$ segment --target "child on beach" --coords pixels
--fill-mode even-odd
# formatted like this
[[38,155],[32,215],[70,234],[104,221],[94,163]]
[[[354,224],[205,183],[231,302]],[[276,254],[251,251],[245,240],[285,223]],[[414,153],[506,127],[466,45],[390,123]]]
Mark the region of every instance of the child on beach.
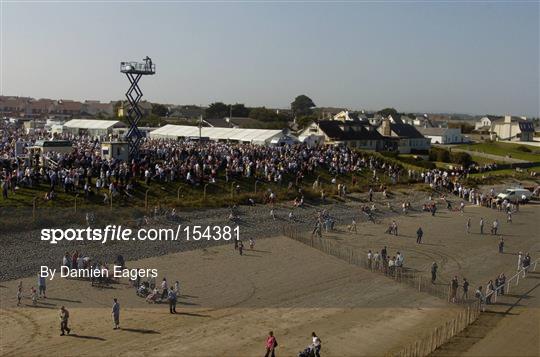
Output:
[[20,305],[22,298],[22,281],[21,284],[20,283],[18,288],[17,295],[17,306],[21,306]]
[[32,286],[31,291],[31,297],[33,305],[36,305],[37,303],[37,291],[34,286],[33,288]]
[[253,238],[250,238],[249,240],[249,244],[250,250],[253,250],[255,242],[254,244],[254,242]]
[[243,254],[243,242],[241,241],[239,241],[239,245],[238,248],[240,256],[244,255]]

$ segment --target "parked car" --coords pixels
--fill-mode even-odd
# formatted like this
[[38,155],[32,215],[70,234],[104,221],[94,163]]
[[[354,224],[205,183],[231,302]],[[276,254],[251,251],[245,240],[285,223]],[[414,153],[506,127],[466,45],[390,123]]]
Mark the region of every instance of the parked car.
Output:
[[497,197],[502,200],[507,200],[513,202],[526,202],[531,199],[532,193],[532,192],[526,189],[522,188],[510,188],[505,190],[505,192],[499,193]]

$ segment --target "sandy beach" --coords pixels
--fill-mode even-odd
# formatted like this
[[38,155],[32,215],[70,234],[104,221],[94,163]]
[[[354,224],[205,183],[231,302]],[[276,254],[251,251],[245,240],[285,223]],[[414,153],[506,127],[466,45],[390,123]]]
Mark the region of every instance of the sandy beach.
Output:
[[[29,289],[37,284],[37,277],[29,277],[1,282],[0,291],[2,323],[0,343],[2,355],[115,355],[250,356],[264,354],[264,339],[269,330],[274,330],[279,343],[278,355],[295,356],[310,343],[310,334],[314,330],[324,342],[324,354],[330,356],[380,356],[393,353],[443,323],[454,318],[459,311],[459,307],[383,276],[352,265],[289,238],[278,236],[265,239],[255,239],[255,248],[240,256],[231,243],[194,249],[126,262],[129,268],[156,268],[159,273],[157,283],[165,276],[170,284],[180,281],[180,295],[176,315],[169,313],[167,304],[149,304],[136,294],[126,278],[105,288],[91,286],[90,281],[56,278],[47,284],[47,299],[39,299],[35,307],[29,297]],[[429,277],[429,266],[434,259],[440,265],[440,284],[446,284],[453,275],[466,276],[471,283],[471,291],[503,272],[509,276],[515,271],[518,250],[537,256],[540,246],[535,234],[540,206],[523,205],[511,224],[506,222],[504,213],[482,207],[466,206],[464,214],[441,209],[435,217],[415,209],[406,216],[381,216],[381,224],[360,222],[357,233],[348,233],[344,224],[324,237],[367,254],[367,249],[380,250],[385,244],[390,254],[400,250],[405,256],[405,266]],[[539,345],[534,326],[538,316],[533,306],[539,295],[532,285],[527,306],[522,303],[516,313],[530,318],[524,320],[510,314],[490,323],[479,340],[497,341],[497,334],[504,334],[515,325],[533,326],[521,330],[518,336],[533,346]],[[487,226],[495,217],[501,221],[500,232],[506,241],[506,254],[497,253],[498,236],[478,234],[477,220],[483,216]],[[63,305],[70,309],[71,336],[59,336],[59,308]],[[113,330],[111,311],[113,297],[118,298],[121,306],[121,330]],[[457,354],[481,356],[485,349],[461,343]],[[398,221],[400,234],[396,237],[383,233],[391,219]],[[16,288],[21,280],[25,296],[22,306],[16,307]],[[425,233],[423,244],[415,244],[415,231],[421,225]],[[464,230],[467,216],[472,222],[470,235]],[[509,352],[503,343],[497,350]],[[360,203],[351,203],[350,207],[357,209]]]
[[[426,330],[435,322],[454,315],[455,311],[440,300],[404,287],[397,286],[385,278],[352,266],[286,238],[273,238],[258,241],[254,251],[248,251],[241,257],[229,246],[215,247],[131,262],[130,266],[157,266],[161,277],[181,281],[181,294],[178,306],[180,314],[170,315],[166,304],[148,305],[125,280],[109,289],[91,287],[90,282],[56,279],[48,284],[48,299],[40,299],[36,308],[27,297],[22,307],[15,307],[15,292],[18,281],[4,282],[1,290],[2,314],[7,319],[2,325],[11,327],[2,329],[2,355],[63,355],[170,354],[201,356],[229,355],[252,356],[260,353],[267,330],[275,329],[281,355],[294,355],[308,344],[310,333],[316,330],[325,341],[325,350],[328,355],[348,356],[381,354],[413,339],[417,333]],[[58,310],[62,304],[70,310],[73,337],[60,337]],[[118,298],[122,307],[120,331],[113,331],[110,309],[113,296]],[[34,278],[25,278],[22,286],[29,287],[36,282]]]

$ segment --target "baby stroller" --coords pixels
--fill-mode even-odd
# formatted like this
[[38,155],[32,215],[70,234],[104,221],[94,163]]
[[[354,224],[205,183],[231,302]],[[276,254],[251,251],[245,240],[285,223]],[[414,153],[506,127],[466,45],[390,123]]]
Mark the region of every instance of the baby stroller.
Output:
[[139,286],[136,292],[137,295],[141,297],[146,298],[149,294],[150,292],[148,288],[147,283]]
[[303,351],[299,352],[298,357],[320,357],[320,346],[315,347],[311,346],[309,346]]

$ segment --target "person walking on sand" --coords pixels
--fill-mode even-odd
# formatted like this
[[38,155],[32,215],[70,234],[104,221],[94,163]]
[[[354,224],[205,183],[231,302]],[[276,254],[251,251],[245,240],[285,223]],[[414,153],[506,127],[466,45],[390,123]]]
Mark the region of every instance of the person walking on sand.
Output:
[[312,332],[312,343],[310,346],[310,351],[313,353],[314,357],[320,357],[320,351],[322,347],[322,343],[321,339],[317,336],[315,332]]
[[484,304],[485,302],[485,297],[482,290],[482,286],[479,286],[476,291],[475,294],[475,296],[478,300],[480,305]]
[[349,231],[352,232],[357,233],[357,224],[355,219],[353,217],[351,225],[349,227]]
[[39,297],[47,298],[46,297],[46,278],[40,275],[42,274],[38,273],[38,287]]
[[23,295],[22,291],[22,287],[20,284],[17,291],[17,306],[20,306]]
[[68,335],[69,334],[71,330],[68,326],[69,318],[69,312],[63,305],[60,310],[60,319],[61,323],[60,326],[61,332],[61,336],[65,335],[65,333],[66,331]]
[[519,271],[522,267],[523,253],[520,251],[518,254],[517,271]]
[[266,350],[265,357],[275,357],[275,349],[278,345],[276,338],[274,336],[273,331],[270,331],[266,340],[266,346],[265,344]]
[[500,285],[500,294],[503,295],[504,295],[505,291],[506,279],[506,277],[504,273],[501,273],[499,277]]
[[470,233],[471,223],[471,219],[470,216],[467,220],[466,225],[466,231],[468,235]]
[[499,223],[498,219],[495,219],[492,224],[492,235],[497,235],[497,234]]
[[417,233],[417,238],[416,242],[417,244],[421,244],[422,243],[423,231],[421,227],[419,227],[416,233]]
[[463,278],[463,282],[462,289],[463,289],[462,300],[465,301],[468,299],[468,295],[469,283],[466,278]]
[[457,276],[454,276],[454,277],[451,282],[451,302],[456,303],[457,301],[457,292],[459,285]]
[[491,280],[490,279],[486,287],[485,297],[485,301],[486,305],[487,305],[491,304],[491,300],[494,289],[493,281]]
[[115,329],[119,329],[119,328],[120,320],[119,322],[120,316],[120,306],[117,300],[117,298],[113,298],[112,314],[115,327],[113,328]]
[[500,240],[498,244],[498,252],[501,254],[505,253],[504,252],[504,241],[503,237],[500,237]]
[[162,281],[161,286],[162,291],[161,298],[163,300],[167,298],[168,292],[168,286],[166,278],[164,277]]
[[35,287],[32,287],[31,290],[31,296],[32,304],[35,305],[37,304],[37,291]]
[[238,248],[240,256],[244,255],[243,254],[243,250],[244,246],[242,241],[240,239]]
[[437,276],[437,272],[438,266],[436,262],[433,262],[431,266],[431,280],[432,284],[434,284]]
[[483,235],[484,227],[484,220],[482,217],[480,220],[480,234]]
[[177,295],[175,291],[172,289],[170,289],[168,295],[169,307],[171,315],[172,314],[176,314]]

